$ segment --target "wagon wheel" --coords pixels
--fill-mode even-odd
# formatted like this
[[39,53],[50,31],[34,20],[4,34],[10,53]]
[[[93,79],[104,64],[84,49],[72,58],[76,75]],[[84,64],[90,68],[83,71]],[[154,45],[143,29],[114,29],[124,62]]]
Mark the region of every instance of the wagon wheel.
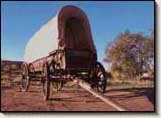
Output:
[[44,78],[42,82],[43,86],[43,90],[44,100],[48,100],[49,99],[50,91],[50,84],[49,71],[48,64],[45,64],[43,68],[43,76]]
[[91,71],[89,77],[90,75],[91,83],[91,87],[95,89],[100,92],[104,93],[106,89],[107,82],[105,70],[101,63],[97,62],[94,67]]
[[22,69],[21,80],[21,89],[24,93],[25,92],[28,90],[30,82],[29,72],[28,65],[27,64],[23,64],[21,68]]
[[62,89],[63,83],[62,81],[51,81],[52,89],[54,91],[58,91]]
[[[62,50],[58,50],[56,55],[57,57],[57,62],[58,63],[52,64],[57,66],[54,66],[54,69],[59,69],[59,70],[57,73],[56,71],[56,75],[60,76],[61,78],[62,76],[61,66],[62,68],[64,63],[63,62],[63,51]],[[63,85],[63,81],[51,81],[52,89],[54,91],[58,91],[62,89]]]

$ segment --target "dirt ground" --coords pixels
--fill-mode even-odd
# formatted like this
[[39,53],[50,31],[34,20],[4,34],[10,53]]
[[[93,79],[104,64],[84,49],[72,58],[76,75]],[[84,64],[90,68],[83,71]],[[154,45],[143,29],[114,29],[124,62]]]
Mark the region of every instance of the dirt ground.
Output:
[[[12,85],[1,85],[1,111],[116,111],[116,109],[107,104],[100,100],[81,88],[76,88],[76,86],[66,85],[64,86],[62,90],[54,93],[50,96],[50,100],[46,101],[43,100],[42,86],[41,86],[40,82],[32,82],[28,92],[21,92],[20,89],[20,85],[16,84]],[[152,88],[130,89],[110,89],[110,87],[109,86],[105,94],[106,96],[116,102],[120,105],[125,108],[129,111],[154,111],[154,91]]]

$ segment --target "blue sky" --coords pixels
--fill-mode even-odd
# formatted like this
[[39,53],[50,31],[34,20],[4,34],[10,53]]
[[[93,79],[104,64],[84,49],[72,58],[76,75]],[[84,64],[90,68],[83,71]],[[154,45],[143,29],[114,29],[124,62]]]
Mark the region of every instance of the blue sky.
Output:
[[41,26],[48,22],[50,19],[56,15],[57,11],[65,5],[73,5],[77,6],[83,10],[87,15],[91,26],[92,34],[97,51],[98,55],[98,59],[102,62],[104,55],[106,45],[111,41],[115,39],[120,32],[123,32],[128,29],[132,32],[141,32],[148,36],[150,29],[154,29],[154,3],[151,1],[146,1],[138,2],[140,1],[132,2],[128,1],[124,2],[118,1],[113,1],[107,2],[109,1],[99,2],[94,1],[92,2],[77,2],[79,1],[71,2],[73,1],[67,2],[55,2],[57,1],[36,2],[30,1],[32,2],[2,2],[1,5],[2,6],[1,11],[1,56],[2,59],[17,60],[23,60],[24,50],[26,45],[29,40],[34,34],[35,32],[39,30]]

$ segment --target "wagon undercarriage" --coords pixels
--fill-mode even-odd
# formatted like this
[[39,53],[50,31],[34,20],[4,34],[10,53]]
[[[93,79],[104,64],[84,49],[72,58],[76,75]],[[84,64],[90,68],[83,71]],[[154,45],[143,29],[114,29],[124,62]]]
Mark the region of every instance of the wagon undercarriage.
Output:
[[[98,62],[96,62],[95,65],[94,64],[92,68],[85,68],[65,70],[61,69],[55,69],[55,70],[50,66],[54,66],[51,64],[45,63],[42,71],[32,72],[31,71],[29,65],[25,63],[22,66],[22,76],[21,87],[22,91],[26,91],[28,90],[30,85],[30,81],[32,81],[36,79],[40,79],[38,80],[41,81],[42,87],[43,89],[44,99],[47,100],[49,99],[49,95],[51,94],[51,90],[54,91],[59,91],[67,81],[72,81],[76,78],[78,77],[82,79],[90,84],[92,88],[100,92],[104,93],[106,88],[107,83],[105,71],[102,65]],[[51,68],[53,69],[50,69]]]

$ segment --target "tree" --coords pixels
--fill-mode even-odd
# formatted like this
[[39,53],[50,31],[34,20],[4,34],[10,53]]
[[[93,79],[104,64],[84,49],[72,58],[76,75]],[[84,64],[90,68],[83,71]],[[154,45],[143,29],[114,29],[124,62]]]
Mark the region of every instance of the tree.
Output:
[[108,44],[105,52],[106,56],[105,61],[111,64],[111,69],[112,71],[116,71],[122,74],[126,77],[131,78],[140,75],[144,72],[149,70],[150,68],[154,66],[154,39],[152,34],[150,37],[147,37],[140,33],[132,33],[128,31],[127,31],[123,33],[122,33],[112,42],[109,45]]

